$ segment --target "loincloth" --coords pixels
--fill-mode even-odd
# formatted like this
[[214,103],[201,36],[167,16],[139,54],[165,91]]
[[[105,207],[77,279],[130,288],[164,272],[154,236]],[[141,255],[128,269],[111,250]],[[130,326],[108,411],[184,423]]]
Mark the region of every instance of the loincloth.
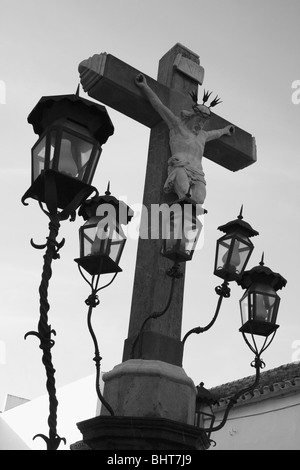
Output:
[[168,159],[168,163],[169,167],[168,168],[168,176],[164,185],[164,190],[166,193],[174,191],[174,182],[176,178],[177,174],[177,168],[183,168],[187,175],[190,185],[200,182],[206,185],[205,175],[203,171],[198,170],[187,161],[185,160],[180,160],[178,157],[174,156]]

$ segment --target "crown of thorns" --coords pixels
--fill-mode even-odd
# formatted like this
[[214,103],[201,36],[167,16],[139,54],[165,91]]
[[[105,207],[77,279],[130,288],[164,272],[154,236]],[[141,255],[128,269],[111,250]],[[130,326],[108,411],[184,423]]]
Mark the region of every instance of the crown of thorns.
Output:
[[[206,104],[212,93],[213,92],[205,91],[204,89],[203,100],[202,104],[206,106],[209,109],[217,105],[221,102],[222,102],[218,96],[218,95],[212,100],[209,106],[206,105]],[[191,107],[195,110],[196,109],[198,105],[197,100],[197,93],[194,91],[190,93],[190,95],[194,103],[193,107]]]

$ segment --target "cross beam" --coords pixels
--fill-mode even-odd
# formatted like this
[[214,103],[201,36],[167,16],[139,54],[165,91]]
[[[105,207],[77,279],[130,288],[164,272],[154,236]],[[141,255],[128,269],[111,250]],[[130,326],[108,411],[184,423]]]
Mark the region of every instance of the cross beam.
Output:
[[[79,71],[82,85],[84,90],[93,98],[139,122],[151,129],[160,122],[161,118],[135,84],[134,79],[141,72],[110,54],[102,53],[93,56],[79,64]],[[235,134],[229,138],[225,137],[207,143],[205,147],[204,156],[225,168],[233,171],[237,171],[250,165],[256,161],[256,150],[254,138],[247,132],[217,115],[212,112],[212,117],[206,126],[206,130],[223,128],[230,124],[235,126]],[[150,86],[165,105],[169,107],[172,102],[177,108],[172,110],[179,113],[183,109],[190,109],[192,104],[190,96],[180,90],[169,87],[145,75]]]

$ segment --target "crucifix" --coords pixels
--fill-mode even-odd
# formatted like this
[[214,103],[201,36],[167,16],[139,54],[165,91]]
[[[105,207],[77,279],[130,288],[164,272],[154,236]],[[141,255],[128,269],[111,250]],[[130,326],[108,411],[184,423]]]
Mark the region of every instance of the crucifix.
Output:
[[[169,109],[172,114],[179,115],[181,111],[192,107],[191,96],[195,95],[198,85],[203,83],[204,71],[200,64],[199,56],[178,43],[160,59],[157,81],[113,56],[105,53],[97,54],[80,63],[79,72],[83,88],[91,97],[141,123],[151,128],[143,203],[150,213],[151,204],[171,203],[176,198],[175,194],[166,194],[163,189],[167,178],[169,160],[171,156],[170,151],[169,129],[161,115],[150,102],[138,81],[146,83],[163,105]],[[141,325],[151,313],[159,310],[165,303],[170,280],[166,274],[171,262],[161,256],[161,240],[144,237],[139,239],[128,336],[124,346],[123,362],[129,359],[159,360],[177,366],[182,365],[182,354],[181,331],[184,285],[184,263],[182,263],[182,277],[176,280],[176,286],[168,313],[160,318],[150,319],[140,336]],[[225,136],[205,143],[204,156],[231,171],[238,171],[250,165],[256,161],[255,141],[251,134],[230,123],[213,112],[205,129],[208,133],[213,130],[234,127],[235,131],[231,137]],[[132,346],[135,342],[139,335],[139,347],[133,351]]]

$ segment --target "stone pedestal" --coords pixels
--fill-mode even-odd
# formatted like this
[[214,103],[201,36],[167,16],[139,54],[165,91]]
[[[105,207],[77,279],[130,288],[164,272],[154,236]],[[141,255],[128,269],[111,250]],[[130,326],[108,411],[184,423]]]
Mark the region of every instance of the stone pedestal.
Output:
[[137,451],[141,450],[156,451],[166,450],[179,451],[204,450],[209,448],[210,442],[205,432],[201,431],[196,427],[161,418],[145,417],[101,416],[99,416],[94,418],[78,423],[78,427],[83,435],[83,440],[75,443],[70,446],[71,450],[100,450],[119,451],[123,450]]
[[[103,375],[104,384],[104,397],[113,409],[116,416],[147,417],[153,417],[169,419],[182,423],[192,425],[194,424],[196,396],[196,388],[193,382],[181,367],[155,360],[132,359],[118,365],[111,371]],[[102,405],[101,416],[110,414]]]
[[115,366],[112,371],[104,374],[104,397],[114,411],[113,417],[103,405],[99,416],[76,424],[83,435],[82,441],[75,443],[71,446],[72,450],[194,450],[208,449],[210,443],[206,433],[194,426],[196,397],[196,388],[193,382],[181,367],[155,360],[132,359]]

